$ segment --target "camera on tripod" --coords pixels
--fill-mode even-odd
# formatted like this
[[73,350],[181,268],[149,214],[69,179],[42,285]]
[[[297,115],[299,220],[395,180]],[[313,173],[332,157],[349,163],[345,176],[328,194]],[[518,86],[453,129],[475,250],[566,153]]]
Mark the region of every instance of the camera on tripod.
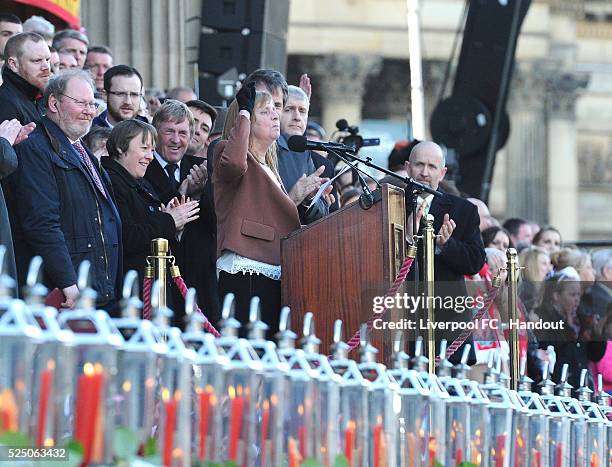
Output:
[[353,147],[356,154],[360,149],[361,147],[376,146],[380,145],[380,138],[363,138],[359,133],[359,127],[355,125],[349,125],[346,119],[341,119],[336,122],[336,125],[338,131],[349,134],[341,136],[337,139],[337,142]]

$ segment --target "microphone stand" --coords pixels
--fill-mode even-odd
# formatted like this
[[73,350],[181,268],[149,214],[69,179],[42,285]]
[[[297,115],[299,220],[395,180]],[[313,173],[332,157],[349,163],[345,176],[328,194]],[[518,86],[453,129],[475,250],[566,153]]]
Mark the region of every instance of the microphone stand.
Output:
[[[333,154],[348,165],[353,170],[357,173],[358,179],[364,193],[360,197],[359,202],[362,209],[367,210],[371,208],[373,204],[381,200],[381,193],[377,190],[373,193],[369,188],[362,175],[362,173],[373,180],[379,188],[380,186],[377,180],[372,177],[371,175],[359,168],[348,160],[348,152],[338,150],[338,151],[327,148],[327,151]],[[344,155],[341,155],[340,152],[344,152]]]

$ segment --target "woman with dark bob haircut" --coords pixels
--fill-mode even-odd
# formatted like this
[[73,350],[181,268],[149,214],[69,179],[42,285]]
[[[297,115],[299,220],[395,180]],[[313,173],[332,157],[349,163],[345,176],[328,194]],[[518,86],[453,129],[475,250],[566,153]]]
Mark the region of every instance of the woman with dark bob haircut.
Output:
[[150,251],[151,240],[159,237],[174,241],[178,233],[182,231],[186,224],[198,218],[198,201],[172,199],[165,207],[160,201],[153,189],[143,177],[152,158],[157,138],[157,131],[151,124],[132,119],[118,123],[113,129],[106,143],[109,157],[102,157],[101,162],[111,178],[117,205],[122,221],[123,259],[124,270],[133,269],[137,271],[142,282],[146,258]]

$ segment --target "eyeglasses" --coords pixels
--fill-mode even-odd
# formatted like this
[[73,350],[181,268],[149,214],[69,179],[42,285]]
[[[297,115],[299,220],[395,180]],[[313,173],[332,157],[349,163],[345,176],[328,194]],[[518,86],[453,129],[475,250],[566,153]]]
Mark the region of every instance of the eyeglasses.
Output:
[[130,92],[124,92],[108,91],[108,94],[114,95],[115,96],[122,100],[129,96],[130,100],[134,100],[138,99],[142,97],[142,93]]
[[90,110],[97,110],[100,104],[99,103],[94,101],[88,102],[83,101],[62,93],[59,94],[72,100],[78,105],[83,108],[87,108]]

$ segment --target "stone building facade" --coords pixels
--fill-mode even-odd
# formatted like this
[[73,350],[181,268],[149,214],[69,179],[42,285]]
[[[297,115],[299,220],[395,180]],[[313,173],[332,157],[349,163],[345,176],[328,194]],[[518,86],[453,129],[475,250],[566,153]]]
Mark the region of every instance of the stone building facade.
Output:
[[[504,149],[498,153],[490,201],[492,212],[499,218],[519,216],[558,226],[566,240],[612,238],[612,3],[607,0],[533,0],[517,46],[517,60],[508,102],[511,125],[511,135]],[[320,119],[329,132],[338,118],[344,118],[354,124],[366,119],[398,124],[406,121],[410,111],[410,68],[408,62],[407,1],[400,0],[290,0],[287,77],[293,83],[303,71],[311,75],[314,91],[311,114]],[[200,0],[82,0],[82,20],[94,43],[105,43],[114,49],[117,63],[130,63],[143,72],[147,87],[162,89],[181,84],[193,85],[196,81],[201,8]],[[420,14],[422,37],[423,73],[427,119],[441,96],[452,87],[452,70],[448,80],[447,65],[464,11],[464,0],[421,0]]]

